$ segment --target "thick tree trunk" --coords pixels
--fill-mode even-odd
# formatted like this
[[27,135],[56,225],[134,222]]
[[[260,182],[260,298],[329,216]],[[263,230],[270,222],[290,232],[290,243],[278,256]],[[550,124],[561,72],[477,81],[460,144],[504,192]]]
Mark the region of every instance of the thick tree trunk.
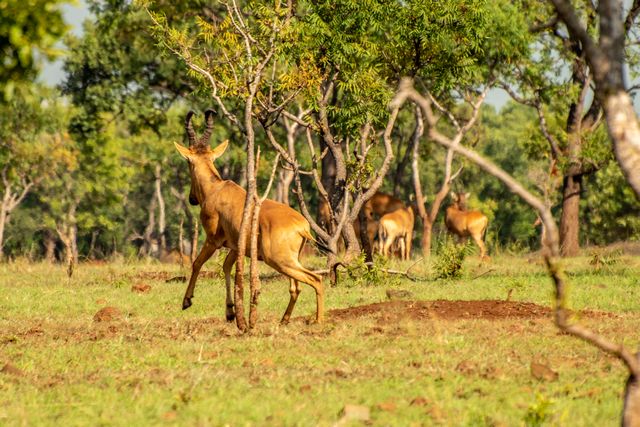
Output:
[[640,384],[637,378],[630,376],[625,392],[624,406],[622,423],[623,427],[640,427]]
[[617,93],[607,97],[603,101],[609,133],[614,142],[614,151],[618,162],[627,180],[640,200],[640,128],[636,114],[629,96],[626,92],[621,90]]
[[[622,418],[622,427],[640,427],[640,379],[631,373],[626,384],[625,390],[624,403]],[[640,362],[640,353],[636,353],[636,359]]]
[[51,264],[55,262],[55,252],[56,240],[54,236],[54,233],[47,229],[44,236],[44,257],[45,261]]
[[580,247],[579,241],[580,213],[580,200],[582,188],[582,175],[576,175],[574,176],[565,176],[563,183],[563,192],[562,211],[560,223],[560,232],[561,254],[566,257],[578,255]]
[[431,253],[431,249],[432,235],[433,225],[426,216],[425,217],[421,217],[422,221],[423,231],[421,241],[423,257],[426,259],[430,257]]

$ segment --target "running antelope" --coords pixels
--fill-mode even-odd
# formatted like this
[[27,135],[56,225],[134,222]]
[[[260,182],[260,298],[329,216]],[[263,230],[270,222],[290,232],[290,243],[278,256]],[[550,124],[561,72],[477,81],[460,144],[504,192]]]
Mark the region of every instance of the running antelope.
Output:
[[[191,186],[189,200],[192,205],[200,205],[200,218],[206,233],[206,240],[198,256],[193,263],[192,273],[183,301],[183,310],[191,306],[196,281],[202,265],[221,247],[229,248],[229,252],[224,261],[223,266],[226,288],[226,316],[229,321],[235,319],[234,306],[231,291],[231,269],[237,258],[237,246],[246,193],[244,189],[231,180],[223,180],[214,165],[214,161],[222,155],[228,146],[228,141],[223,142],[212,150],[208,142],[212,132],[214,111],[208,109],[205,113],[207,129],[198,141],[190,119],[194,112],[189,112],[186,117],[185,126],[189,141],[189,148],[176,143],[177,150],[189,163],[191,178]],[[316,315],[317,322],[322,322],[324,307],[324,291],[320,276],[302,266],[299,259],[299,255],[306,241],[315,241],[310,233],[309,223],[301,214],[286,205],[267,199],[262,205],[259,216],[258,259],[290,278],[290,300],[282,319],[283,324],[288,322],[297,299],[301,290],[299,282],[306,283],[315,289],[317,306]],[[245,256],[249,256],[248,246]]]
[[400,258],[406,260],[410,257],[412,243],[414,222],[414,214],[412,206],[408,206],[396,210],[390,213],[383,215],[379,222],[378,234],[379,240],[379,251],[383,256],[388,257],[393,244],[397,241],[399,245],[400,254]]
[[486,248],[483,240],[488,224],[488,219],[485,215],[478,211],[467,211],[466,202],[471,193],[458,193],[452,192],[451,196],[453,200],[453,204],[446,209],[445,218],[445,223],[448,230],[452,233],[462,238],[470,236],[479,248],[481,259],[487,259]]

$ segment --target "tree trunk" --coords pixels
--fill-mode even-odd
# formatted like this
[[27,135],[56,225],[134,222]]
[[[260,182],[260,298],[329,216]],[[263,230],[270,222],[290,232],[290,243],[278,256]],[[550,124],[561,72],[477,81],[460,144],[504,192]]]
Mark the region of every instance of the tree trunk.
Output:
[[[372,242],[369,241],[368,224],[368,219],[364,209],[361,209],[358,215],[359,225],[359,230],[360,238],[362,245],[362,249],[365,254],[365,262],[369,263],[373,262],[373,257]],[[371,268],[371,265],[368,266]]]
[[[410,141],[401,159],[397,164],[393,180],[394,184],[393,189],[393,193],[394,197],[400,197],[401,190],[403,187],[403,179],[405,175],[406,169],[410,159],[412,151],[411,146],[411,141]],[[401,143],[398,146],[398,157],[400,157]]]
[[426,259],[430,257],[431,253],[431,245],[432,237],[433,225],[426,216],[425,217],[421,217],[422,221],[423,231],[421,241],[423,257]]
[[95,259],[95,253],[94,255],[95,250],[95,246],[98,234],[98,230],[94,230],[91,234],[91,238],[89,248],[87,255],[87,258],[92,260]]
[[614,151],[618,162],[627,180],[640,200],[640,128],[636,114],[632,104],[631,99],[627,93],[621,90],[617,93],[606,97],[602,94],[606,118],[609,133],[614,142]]
[[198,218],[194,216],[193,219],[192,237],[191,242],[191,251],[190,258],[192,265],[195,260],[197,256],[198,241],[199,233],[199,227]]
[[[640,427],[640,379],[631,373],[625,386],[624,404],[622,418],[622,427]],[[640,353],[636,353],[636,359],[640,360]]]
[[[335,159],[331,151],[327,151],[326,155],[322,158],[321,163],[322,170],[321,173],[321,182],[329,197],[329,202],[332,203],[334,191],[337,169]],[[323,152],[328,148],[324,138],[320,138],[320,151]],[[319,223],[323,222],[319,211],[316,221]],[[329,230],[331,229],[331,225],[328,226]]]
[[250,300],[249,323],[249,328],[253,329],[257,323],[258,315],[258,300],[260,292],[260,287],[258,259],[259,216],[261,206],[261,202],[256,192],[255,196],[254,209],[252,215],[251,230],[250,253],[251,258],[250,273]]
[[560,232],[561,254],[566,257],[578,255],[580,247],[579,240],[579,223],[580,199],[582,187],[582,175],[577,175],[573,176],[566,176],[563,181],[563,192],[562,211],[560,225]]
[[152,251],[153,245],[153,231],[155,228],[155,212],[157,204],[157,196],[154,190],[148,209],[148,216],[147,225],[145,228],[143,235],[143,244],[139,251],[139,256],[150,256]]
[[155,168],[155,196],[158,202],[159,213],[158,216],[158,228],[159,250],[159,254],[161,255],[167,252],[165,231],[166,227],[165,218],[165,204],[161,189],[162,183],[161,165],[157,164]]
[[4,258],[4,251],[3,249],[4,245],[4,235],[6,223],[8,222],[9,216],[9,215],[4,206],[3,205],[0,209],[0,260],[1,262]]
[[55,262],[55,251],[56,241],[53,233],[49,230],[46,230],[44,237],[44,250],[45,248],[44,258],[47,262],[51,264]]

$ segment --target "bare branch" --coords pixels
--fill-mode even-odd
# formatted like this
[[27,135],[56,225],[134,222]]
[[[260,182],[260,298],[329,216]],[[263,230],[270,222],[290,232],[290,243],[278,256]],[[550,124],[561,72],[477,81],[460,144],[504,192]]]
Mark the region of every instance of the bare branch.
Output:
[[544,114],[543,107],[539,98],[534,101],[534,105],[538,114],[539,121],[539,126],[544,137],[546,138],[550,145],[553,158],[558,159],[562,155],[558,141],[553,136],[549,131],[547,125],[546,119]]
[[460,129],[460,126],[457,120],[453,114],[448,110],[442,106],[437,101],[432,95],[430,92],[427,92],[427,96],[428,96],[431,102],[442,114],[446,115],[454,126],[457,131],[461,130]]
[[276,173],[280,156],[278,152],[275,157],[274,161],[271,174],[268,183],[267,187],[261,199],[261,203],[265,201],[267,198],[270,192]]

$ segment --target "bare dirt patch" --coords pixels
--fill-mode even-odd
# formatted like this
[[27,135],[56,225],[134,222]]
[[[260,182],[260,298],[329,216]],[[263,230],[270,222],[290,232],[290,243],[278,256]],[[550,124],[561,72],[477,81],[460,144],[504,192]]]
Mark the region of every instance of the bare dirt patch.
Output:
[[[144,280],[156,280],[170,282],[182,282],[186,281],[190,272],[187,276],[181,275],[177,275],[173,272],[159,271],[147,271],[145,272],[139,272],[131,276],[135,279]],[[201,271],[198,276],[198,278],[212,279],[217,278],[222,278],[223,276],[222,271]]]
[[93,318],[94,322],[108,322],[118,320],[122,318],[122,313],[118,308],[114,307],[104,307],[95,314]]
[[[346,320],[370,316],[381,318],[387,320],[406,318],[414,320],[425,320],[442,319],[447,320],[470,319],[486,319],[490,320],[511,319],[524,319],[547,318],[551,316],[550,308],[527,302],[492,300],[477,300],[471,301],[449,300],[419,301],[409,301],[395,300],[378,303],[341,309],[331,310],[328,315],[335,320]],[[609,313],[582,311],[581,315],[589,317],[614,317]]]

